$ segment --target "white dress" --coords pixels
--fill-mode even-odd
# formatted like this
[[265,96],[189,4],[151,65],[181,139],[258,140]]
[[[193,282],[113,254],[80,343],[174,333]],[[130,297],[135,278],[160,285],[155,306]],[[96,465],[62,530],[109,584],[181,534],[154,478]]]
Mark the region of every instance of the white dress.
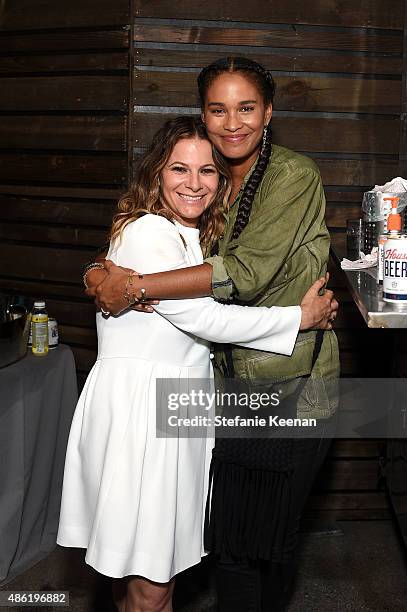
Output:
[[[97,314],[98,356],[81,394],[72,423],[66,459],[60,521],[57,543],[63,546],[87,548],[86,562],[103,574],[113,577],[140,575],[156,582],[166,582],[179,572],[198,563],[204,554],[202,532],[213,438],[155,438],[155,378],[208,378],[212,376],[208,341],[232,342],[253,348],[291,355],[302,315],[299,307],[252,308],[219,304],[211,298],[198,299],[161,301],[152,315],[129,310],[117,317]],[[111,246],[108,257],[117,264],[134,269],[141,273],[149,273],[201,264],[202,260],[198,231],[150,214],[128,225],[119,244]]]

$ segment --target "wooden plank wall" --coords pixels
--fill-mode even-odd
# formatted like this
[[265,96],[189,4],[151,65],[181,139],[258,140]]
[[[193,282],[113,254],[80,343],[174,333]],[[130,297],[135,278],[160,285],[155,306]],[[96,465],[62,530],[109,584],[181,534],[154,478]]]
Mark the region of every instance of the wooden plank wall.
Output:
[[72,345],[80,374],[87,372],[95,359],[96,337],[94,327],[94,307],[84,296],[80,280],[81,266],[94,256],[95,249],[104,243],[117,197],[127,183],[128,173],[127,141],[129,93],[129,0],[74,0],[55,2],[44,0],[34,5],[26,0],[4,0],[0,10],[0,290],[46,298],[49,312],[59,321],[62,340]]
[[[134,0],[134,66],[133,77],[134,105],[133,125],[135,159],[142,153],[154,132],[164,119],[180,114],[199,112],[195,78],[202,67],[221,56],[241,54],[259,61],[274,73],[277,84],[273,121],[275,142],[304,153],[315,159],[321,170],[328,202],[327,222],[332,232],[344,232],[346,219],[359,218],[362,193],[377,183],[385,182],[398,174],[399,153],[404,0],[392,0],[390,11],[386,0],[349,1],[339,4],[333,0],[295,2],[254,0],[250,3],[232,0],[199,2],[159,0]],[[341,518],[382,518],[389,515],[384,493],[377,491],[377,458],[381,448],[380,441],[336,441],[308,506],[308,513]],[[336,325],[341,347],[342,371],[344,375],[372,375],[372,359],[378,344],[386,339],[381,330],[367,330],[345,289],[341,274],[332,270],[334,287],[341,301],[341,312]]]

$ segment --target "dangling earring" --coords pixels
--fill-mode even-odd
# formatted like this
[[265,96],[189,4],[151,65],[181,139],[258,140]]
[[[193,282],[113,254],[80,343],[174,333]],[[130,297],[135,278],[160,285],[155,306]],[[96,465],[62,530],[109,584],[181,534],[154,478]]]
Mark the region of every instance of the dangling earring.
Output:
[[268,124],[264,126],[262,141],[262,144],[260,153],[261,155],[264,151],[266,144],[268,128]]

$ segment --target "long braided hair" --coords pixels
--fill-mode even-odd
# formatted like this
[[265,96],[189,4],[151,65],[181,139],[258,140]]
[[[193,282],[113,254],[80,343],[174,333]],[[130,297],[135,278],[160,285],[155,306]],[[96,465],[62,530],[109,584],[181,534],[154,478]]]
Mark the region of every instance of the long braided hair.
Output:
[[[218,60],[203,69],[198,76],[198,87],[202,109],[204,107],[207,91],[212,82],[221,74],[238,72],[243,75],[253,83],[262,95],[265,106],[272,104],[275,92],[275,83],[270,72],[258,63],[252,60],[241,57],[226,57]],[[237,215],[232,234],[232,239],[238,238],[249,221],[253,199],[262,179],[272,154],[272,133],[270,120],[265,131],[259,156],[255,167],[247,182],[240,200]]]

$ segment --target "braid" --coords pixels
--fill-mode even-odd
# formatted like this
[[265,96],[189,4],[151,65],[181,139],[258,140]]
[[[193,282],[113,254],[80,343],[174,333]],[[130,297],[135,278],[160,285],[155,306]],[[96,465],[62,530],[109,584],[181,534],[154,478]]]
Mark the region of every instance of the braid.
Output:
[[237,214],[232,233],[232,239],[238,238],[248,223],[249,221],[253,200],[256,192],[260,184],[272,154],[272,138],[271,121],[266,128],[266,136],[257,163],[252,173],[247,182],[240,200]]
[[[254,82],[256,86],[262,95],[266,107],[273,102],[275,91],[275,83],[270,72],[256,62],[246,58],[236,57],[226,57],[218,60],[203,69],[198,77],[198,88],[202,106],[204,108],[206,93],[210,85],[220,74],[237,72],[241,73]],[[265,136],[257,163],[245,187],[239,203],[237,215],[232,234],[232,239],[238,238],[249,221],[253,199],[263,177],[272,154],[271,121],[267,127]]]

